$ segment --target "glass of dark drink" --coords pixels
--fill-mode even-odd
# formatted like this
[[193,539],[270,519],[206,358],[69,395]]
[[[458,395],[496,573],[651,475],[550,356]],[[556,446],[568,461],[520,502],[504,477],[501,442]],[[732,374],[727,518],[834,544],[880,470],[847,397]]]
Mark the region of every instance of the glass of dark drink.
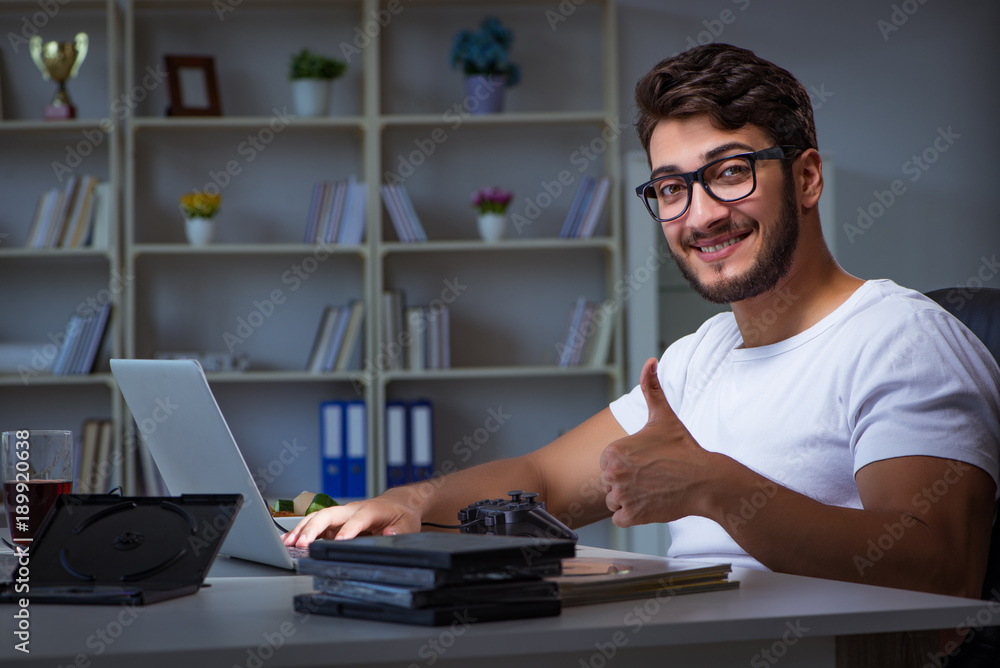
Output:
[[72,491],[74,460],[72,432],[67,430],[18,430],[3,432],[0,438],[0,462],[8,524],[12,541],[19,545],[30,546],[35,534],[58,496]]

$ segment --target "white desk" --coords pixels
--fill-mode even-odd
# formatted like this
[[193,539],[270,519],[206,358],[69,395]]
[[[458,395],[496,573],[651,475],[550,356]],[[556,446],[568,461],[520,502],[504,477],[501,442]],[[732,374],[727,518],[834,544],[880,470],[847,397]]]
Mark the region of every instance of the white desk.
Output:
[[984,610],[996,624],[1000,615],[979,601],[739,569],[731,576],[741,582],[740,589],[567,608],[557,617],[445,627],[423,627],[294,613],[292,595],[312,590],[310,577],[280,574],[274,570],[221,558],[208,581],[212,585],[196,594],[142,608],[37,605],[30,607],[31,655],[14,651],[14,606],[0,606],[0,664],[6,666],[85,667],[273,668],[279,666],[471,666],[493,668],[640,666],[764,666],[834,668],[834,636],[895,631],[954,628]]

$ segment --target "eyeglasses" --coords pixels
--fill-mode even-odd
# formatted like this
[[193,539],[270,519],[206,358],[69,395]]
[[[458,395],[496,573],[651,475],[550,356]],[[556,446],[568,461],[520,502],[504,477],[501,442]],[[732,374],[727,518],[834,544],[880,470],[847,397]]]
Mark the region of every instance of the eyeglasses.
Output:
[[709,162],[693,172],[660,176],[637,187],[635,192],[644,203],[651,216],[659,222],[667,222],[680,218],[688,209],[691,201],[692,183],[699,182],[708,195],[720,202],[733,202],[746,198],[756,190],[756,178],[755,163],[760,160],[790,159],[801,150],[793,146],[779,146],[755,152],[732,155]]

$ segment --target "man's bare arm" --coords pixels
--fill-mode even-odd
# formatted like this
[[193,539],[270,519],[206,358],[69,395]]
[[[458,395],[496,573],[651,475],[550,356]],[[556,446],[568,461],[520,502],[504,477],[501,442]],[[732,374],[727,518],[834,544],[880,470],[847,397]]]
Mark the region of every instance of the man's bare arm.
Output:
[[343,539],[365,534],[403,533],[420,531],[422,521],[450,525],[456,524],[458,511],[473,502],[486,498],[502,498],[512,489],[538,492],[550,512],[570,526],[578,526],[609,515],[600,486],[599,455],[609,443],[626,435],[608,409],[606,409],[539,450],[524,456],[490,462],[448,475],[391,489],[373,499],[325,509],[310,515],[285,536],[285,544],[304,546],[316,538]]

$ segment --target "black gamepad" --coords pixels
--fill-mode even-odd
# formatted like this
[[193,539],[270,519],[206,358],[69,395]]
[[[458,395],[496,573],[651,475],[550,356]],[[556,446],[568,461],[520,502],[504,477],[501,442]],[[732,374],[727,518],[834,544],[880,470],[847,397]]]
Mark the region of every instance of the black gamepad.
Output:
[[461,532],[494,535],[521,536],[578,540],[579,535],[547,512],[544,503],[535,500],[538,494],[516,490],[508,492],[510,499],[487,499],[476,502],[459,511],[459,520],[462,525]]

